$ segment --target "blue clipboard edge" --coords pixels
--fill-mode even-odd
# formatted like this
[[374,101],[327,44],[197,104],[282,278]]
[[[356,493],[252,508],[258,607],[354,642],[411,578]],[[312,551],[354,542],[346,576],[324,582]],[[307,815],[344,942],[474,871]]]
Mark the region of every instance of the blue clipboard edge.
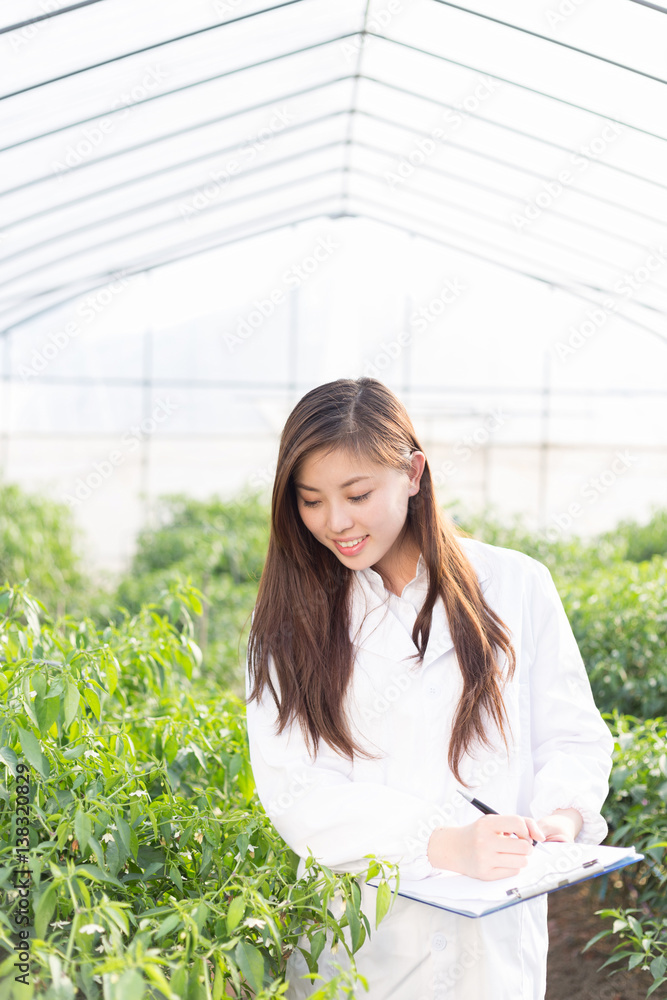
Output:
[[[404,892],[399,888],[398,895],[415,900],[427,905],[473,919],[479,918],[522,903],[528,899],[510,899],[490,908],[481,913],[474,913],[464,909],[458,909],[451,906],[444,906],[440,903],[433,900],[425,899],[419,896]],[[638,862],[644,859],[644,854],[635,853],[625,857],[597,872],[572,881],[565,885],[553,887],[528,898],[537,898],[542,895],[547,895],[593,879]],[[377,888],[378,879],[371,879],[368,884]]]

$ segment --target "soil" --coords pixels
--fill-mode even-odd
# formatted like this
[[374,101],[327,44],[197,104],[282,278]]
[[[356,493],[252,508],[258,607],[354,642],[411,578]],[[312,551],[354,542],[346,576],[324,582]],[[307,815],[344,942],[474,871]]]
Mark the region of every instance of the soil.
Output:
[[[549,900],[549,950],[546,1000],[645,1000],[646,994],[653,982],[652,974],[639,970],[627,971],[627,962],[600,970],[600,966],[612,953],[619,938],[604,938],[582,955],[581,951],[591,938],[611,925],[611,921],[595,915],[595,911],[611,904],[600,901],[594,887],[586,884],[551,894]],[[667,983],[652,994],[651,1000],[667,1000]],[[615,968],[622,970],[608,975]]]

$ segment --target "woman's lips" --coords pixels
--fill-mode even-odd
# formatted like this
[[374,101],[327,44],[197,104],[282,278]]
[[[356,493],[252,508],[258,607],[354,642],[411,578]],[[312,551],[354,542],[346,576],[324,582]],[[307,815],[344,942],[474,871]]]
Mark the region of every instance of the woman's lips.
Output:
[[338,541],[334,540],[337,550],[342,554],[346,556],[354,555],[362,550],[369,536],[365,535],[358,544],[351,546],[342,546]]

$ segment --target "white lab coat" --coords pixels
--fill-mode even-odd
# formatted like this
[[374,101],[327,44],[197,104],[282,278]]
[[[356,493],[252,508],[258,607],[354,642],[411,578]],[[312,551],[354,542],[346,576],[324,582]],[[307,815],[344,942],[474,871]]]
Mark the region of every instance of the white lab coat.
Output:
[[[303,859],[310,849],[318,860],[335,871],[365,871],[368,853],[399,863],[402,879],[427,878],[436,872],[427,859],[427,840],[435,826],[466,825],[480,816],[456,791],[457,785],[447,765],[448,742],[462,682],[441,599],[434,607],[430,639],[422,666],[407,658],[416,652],[410,632],[426,592],[427,572],[420,556],[417,575],[399,597],[386,592],[372,569],[354,572],[350,634],[357,651],[347,708],[358,736],[381,756],[374,760],[355,759],[353,765],[322,743],[316,759],[310,759],[298,724],[275,736],[276,709],[269,694],[247,708],[251,763],[260,799],[278,832]],[[503,691],[511,731],[509,756],[499,738],[493,750],[479,748],[462,760],[461,774],[477,795],[501,813],[542,817],[559,808],[577,807],[585,820],[577,842],[599,844],[608,830],[599,812],[607,793],[613,740],[594,703],[585,669],[560,599],[547,567],[524,554],[466,538],[459,540],[475,569],[486,600],[510,629],[517,660],[515,675]],[[548,937],[546,895],[474,920],[399,896],[376,931],[374,888],[362,885],[362,906],[370,921],[373,934],[356,954],[357,969],[369,979],[369,993],[360,988],[357,995],[373,1000],[542,1000],[545,990]],[[297,949],[288,963],[290,1000],[301,1000],[320,987],[300,978],[308,969]],[[319,961],[320,972],[329,980],[337,964],[348,965],[341,947],[334,956],[326,948]]]

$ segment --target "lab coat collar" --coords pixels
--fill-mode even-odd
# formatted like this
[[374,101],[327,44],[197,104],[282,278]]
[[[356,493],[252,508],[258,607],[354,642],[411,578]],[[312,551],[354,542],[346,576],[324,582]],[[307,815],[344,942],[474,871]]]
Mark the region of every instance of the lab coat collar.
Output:
[[[385,602],[375,591],[362,571],[354,571],[350,620],[350,638],[355,648],[367,650],[395,661],[410,657],[417,653],[417,648],[405,628],[389,610]],[[454,647],[442,601],[436,601],[432,616],[431,634],[422,665],[425,666]],[[482,550],[484,546],[476,540],[457,538],[476,571],[480,585],[489,578],[489,570]]]

